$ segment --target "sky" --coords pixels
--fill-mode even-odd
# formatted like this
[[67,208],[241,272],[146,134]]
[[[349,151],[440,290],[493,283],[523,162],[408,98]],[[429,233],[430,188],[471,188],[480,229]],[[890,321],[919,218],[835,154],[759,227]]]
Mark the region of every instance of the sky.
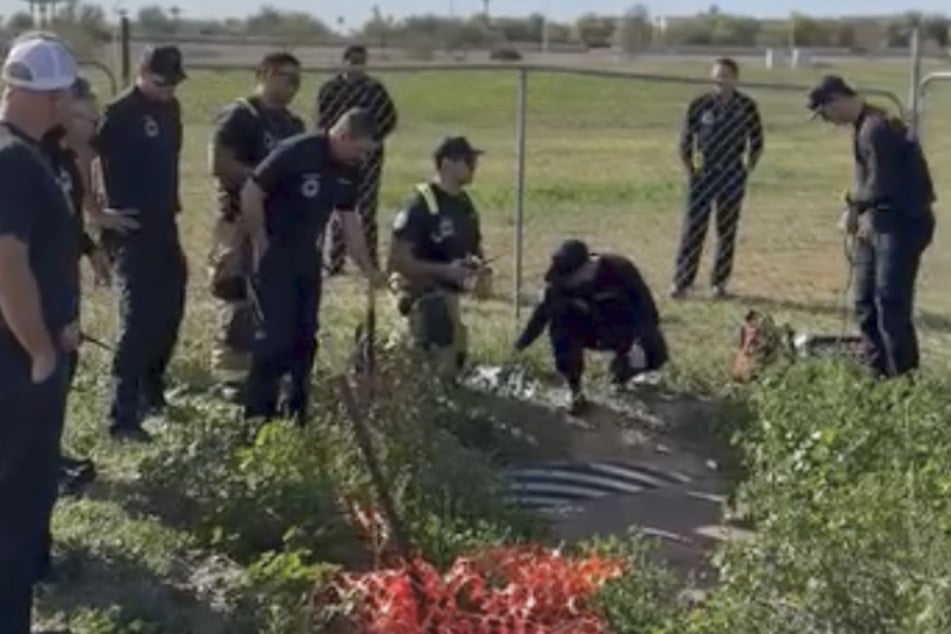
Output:
[[[179,5],[186,17],[239,17],[253,12],[263,4],[270,4],[280,9],[309,11],[331,25],[342,17],[346,28],[358,27],[370,17],[373,5],[378,4],[384,14],[399,18],[405,15],[427,13],[467,16],[482,10],[482,0],[202,0],[196,3],[184,0],[103,0],[99,3],[110,9],[117,5],[127,9],[133,14],[141,6],[151,4],[166,6]],[[770,0],[724,0],[716,3],[723,12],[768,17],[780,17],[788,15],[794,10],[811,15],[822,16],[884,14],[901,13],[912,9],[928,13],[948,12],[948,0],[917,0],[912,7],[899,0]],[[635,4],[637,0],[490,0],[490,13],[494,15],[524,16],[534,12],[545,13],[555,20],[572,21],[580,14],[588,11],[616,15]],[[653,15],[679,15],[692,14],[708,9],[711,0],[647,0],[642,2]],[[6,15],[26,7],[24,0],[0,0],[0,15]]]

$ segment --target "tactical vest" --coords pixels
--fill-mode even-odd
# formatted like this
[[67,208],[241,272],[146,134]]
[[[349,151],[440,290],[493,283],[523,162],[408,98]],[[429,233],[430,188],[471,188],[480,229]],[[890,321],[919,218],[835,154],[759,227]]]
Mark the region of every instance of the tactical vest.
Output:
[[437,198],[430,182],[416,184],[416,189],[420,194],[426,204],[427,208],[431,215],[438,215],[440,211]]

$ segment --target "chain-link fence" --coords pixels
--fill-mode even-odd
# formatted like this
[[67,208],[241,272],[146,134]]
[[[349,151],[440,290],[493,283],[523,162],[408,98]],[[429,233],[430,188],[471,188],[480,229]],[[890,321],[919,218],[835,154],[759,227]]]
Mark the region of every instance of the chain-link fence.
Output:
[[[843,237],[838,227],[845,192],[852,184],[851,131],[810,120],[804,101],[810,85],[743,83],[739,90],[750,99],[726,106],[714,100],[698,102],[688,120],[688,104],[711,89],[704,79],[545,67],[461,66],[383,67],[370,70],[377,83],[362,81],[354,88],[338,89],[330,110],[353,102],[382,111],[388,98],[392,100],[395,129],[386,139],[382,170],[369,169],[362,207],[371,211],[380,173],[378,216],[383,249],[397,208],[412,194],[414,185],[433,174],[432,152],[442,137],[462,133],[485,152],[470,192],[480,212],[487,257],[494,258],[497,322],[510,332],[519,311],[513,290],[524,300],[536,297],[553,247],[568,236],[586,239],[595,250],[625,253],[634,260],[661,301],[673,338],[690,345],[706,343],[714,328],[728,340],[739,317],[737,306],[779,311],[797,327],[839,330],[843,325],[848,277]],[[253,88],[252,72],[195,68],[182,93],[188,134],[186,152],[205,152],[210,123],[216,109]],[[951,264],[942,254],[941,231],[925,259],[919,293],[919,315],[925,325],[941,324],[949,309],[939,280]],[[950,137],[933,115],[939,103],[929,95],[922,134],[940,187],[947,191],[940,154]],[[334,68],[308,73],[294,108],[313,125],[319,88],[335,76]],[[858,85],[870,100],[894,113],[904,112],[900,100],[888,91]],[[672,286],[691,279],[695,282],[683,303],[664,300]],[[732,305],[705,301],[718,282],[738,298]],[[761,124],[763,151],[754,169],[748,170],[750,143],[758,142],[757,118]],[[683,156],[683,140],[692,141],[694,173],[690,177]],[[186,179],[185,187],[210,187]],[[717,249],[717,235],[728,239]],[[687,121],[690,135],[681,135]]]
[[951,198],[951,73],[934,73],[923,81],[920,104],[919,137],[930,166],[938,201],[936,209],[937,223],[935,238],[925,255],[918,287],[917,302],[919,310],[919,322],[931,327],[936,336],[940,337],[939,345],[946,347],[946,337],[951,331],[951,295],[948,291],[948,280],[951,275],[951,236],[944,229],[944,216],[940,211]]
[[98,94],[107,97],[114,95],[118,92],[119,86],[116,76],[112,69],[107,65],[101,62],[93,60],[81,60],[79,65],[82,76],[90,82]]

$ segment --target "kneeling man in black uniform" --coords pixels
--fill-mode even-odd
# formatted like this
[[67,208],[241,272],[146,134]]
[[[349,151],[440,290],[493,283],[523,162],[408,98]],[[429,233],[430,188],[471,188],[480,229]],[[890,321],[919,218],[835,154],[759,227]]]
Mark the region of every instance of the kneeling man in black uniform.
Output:
[[615,385],[621,386],[639,374],[658,369],[668,361],[667,345],[659,326],[659,315],[651,292],[634,264],[624,256],[613,254],[591,254],[585,242],[569,239],[553,254],[551,265],[545,276],[546,286],[542,301],[535,309],[515,346],[517,352],[526,349],[538,338],[547,325],[557,370],[566,380],[571,392],[570,411],[579,413],[586,404],[582,386],[585,349],[614,352],[614,357],[610,365]]

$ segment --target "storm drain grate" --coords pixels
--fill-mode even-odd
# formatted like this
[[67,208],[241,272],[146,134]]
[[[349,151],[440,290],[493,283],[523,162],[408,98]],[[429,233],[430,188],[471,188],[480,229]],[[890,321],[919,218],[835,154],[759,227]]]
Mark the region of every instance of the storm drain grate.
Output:
[[520,507],[542,509],[568,506],[584,501],[619,495],[634,495],[643,491],[681,485],[689,481],[688,477],[675,473],[668,473],[640,465],[610,461],[580,462],[550,462],[523,466],[508,471],[508,499]]

